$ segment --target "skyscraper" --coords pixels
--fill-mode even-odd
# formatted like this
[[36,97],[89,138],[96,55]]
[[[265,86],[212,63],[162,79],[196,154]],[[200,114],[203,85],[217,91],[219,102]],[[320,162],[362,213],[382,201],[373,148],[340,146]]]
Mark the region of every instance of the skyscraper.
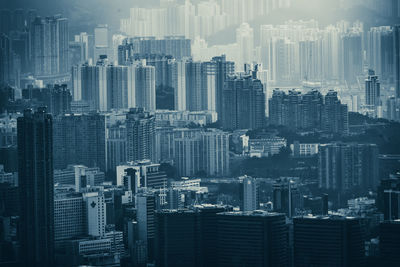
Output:
[[[167,178],[164,172],[160,170],[160,164],[153,163],[149,160],[143,160],[139,161],[131,162],[121,165],[116,167],[117,173],[117,186],[125,185],[124,186],[131,184],[131,186],[127,188],[144,187],[148,188],[159,189],[165,187],[167,183]],[[127,176],[131,176],[128,179]],[[135,192],[135,189],[131,190]]]
[[109,32],[108,25],[104,24],[102,25],[98,25],[94,30],[94,43],[95,47],[106,47],[106,49],[109,45]]
[[56,16],[43,18],[37,17],[32,24],[31,30],[30,32],[31,36],[32,62],[35,76],[46,79],[52,76],[64,75],[69,72],[68,65],[69,34],[68,27],[68,20],[59,16]]
[[300,74],[300,79],[306,81],[321,81],[323,78],[323,69],[322,58],[322,40],[308,40],[299,42],[299,52]]
[[98,237],[102,237],[105,235],[106,217],[106,205],[105,201],[104,192],[100,191],[96,191],[94,192],[88,192],[83,194],[83,198],[85,202],[86,222],[87,229],[87,234],[93,236]]
[[3,33],[8,34],[11,30],[13,25],[11,25],[11,21],[12,11],[8,9],[4,9],[0,10],[1,17],[0,32]]
[[239,56],[238,69],[239,71],[243,71],[244,64],[249,64],[253,63],[254,57],[254,31],[247,22],[240,25],[240,26],[236,31],[236,41],[238,45],[239,49]]
[[10,39],[7,35],[3,34],[0,34],[0,82],[4,83],[8,83],[11,80],[12,76],[12,52]]
[[71,111],[71,104],[72,98],[70,90],[68,89],[66,84],[58,85],[57,84],[53,86],[48,86],[48,89],[51,93],[51,101],[49,106],[51,109],[51,114],[53,114],[53,116],[67,113]]
[[379,180],[378,176],[378,147],[374,144],[340,143],[330,143],[332,144],[321,145],[319,148],[319,184],[320,188],[337,190],[343,192],[357,187],[366,190],[376,188]]
[[64,169],[70,164],[81,164],[90,167],[99,167],[101,171],[106,171],[107,166],[106,157],[106,133],[105,116],[95,113],[92,114],[78,115],[67,114],[59,116],[54,119],[54,141],[53,145],[54,149],[54,165],[55,169]]
[[392,182],[391,186],[392,188],[384,190],[383,191],[383,203],[384,207],[383,208],[384,218],[387,220],[399,220],[400,218],[400,189],[396,190],[396,182]]
[[323,97],[320,92],[316,90],[310,91],[303,95],[299,92],[291,89],[288,94],[279,90],[274,90],[272,97],[269,101],[269,122],[273,125],[283,125],[287,127],[298,129],[319,129],[327,132],[347,134],[348,130],[348,117],[347,106],[342,104],[335,91],[330,91]]
[[129,112],[127,113],[126,118],[127,152],[127,160],[132,161],[148,159],[155,162],[156,153],[155,148],[155,117],[148,112],[143,110],[143,108],[131,108]]
[[380,27],[373,27],[368,31],[367,36],[367,58],[368,64],[371,69],[375,70],[376,74],[383,80],[389,80],[393,79],[394,71],[394,54],[395,52],[393,46],[394,45],[393,38],[393,31],[392,27],[388,26],[382,26]]
[[381,260],[384,266],[398,266],[400,263],[400,255],[398,252],[400,249],[400,220],[395,220],[393,221],[386,221],[381,223],[379,228],[380,232],[379,240],[380,239],[379,245],[380,253]]
[[253,211],[258,209],[259,205],[258,185],[256,179],[249,177],[245,176],[240,185],[240,193],[241,207],[241,211]]
[[269,106],[268,104],[269,112],[269,123],[273,125],[285,125],[287,122],[287,117],[285,113],[286,113],[284,108],[283,108],[286,103],[285,104],[286,93],[282,91],[278,90],[274,90],[273,93],[272,97],[269,101]]
[[[278,90],[274,90],[273,95],[269,102],[269,106],[270,112],[269,111],[270,119],[270,123],[273,125],[284,125],[288,127],[297,128],[303,128],[302,122],[303,122],[301,115],[304,114],[300,111],[302,107],[306,107],[302,105],[302,97],[300,92],[294,90],[290,90],[288,95],[283,92]],[[315,112],[312,116],[316,116]]]
[[61,193],[55,195],[54,204],[54,221],[55,241],[59,243],[72,238],[76,238],[83,235],[87,234],[85,203],[81,194],[69,193]]
[[20,224],[19,233],[21,248],[21,260],[24,266],[52,266],[54,259],[54,221],[53,214],[54,210],[53,181],[53,139],[52,118],[50,114],[47,114],[45,108],[40,108],[34,114],[32,110],[25,110],[23,117],[18,118],[18,164],[20,199]]
[[177,169],[177,172],[182,176],[192,176],[198,173],[202,170],[202,151],[200,129],[179,129],[179,131],[174,131],[174,163]]
[[[314,90],[308,92],[302,96],[302,99],[300,107],[300,122],[301,128],[321,128],[321,120],[323,105],[323,97],[318,90]],[[347,116],[346,112],[343,116]],[[341,119],[342,117],[337,118]],[[289,120],[290,122],[290,117]]]
[[135,107],[140,107],[150,111],[155,111],[156,107],[155,67],[146,65],[146,60],[135,62],[128,66],[117,66],[110,64],[106,57],[101,56],[95,65],[90,65],[86,63],[79,66],[74,66],[72,72],[72,77],[74,88],[74,101],[84,100],[89,104],[90,110],[97,111],[108,111],[112,109],[125,109]]
[[168,55],[178,60],[185,58],[191,57],[191,40],[185,38],[181,36],[170,36],[162,39],[157,39],[153,37],[135,37],[126,39],[123,44],[118,47],[118,63],[121,65],[126,64],[130,57],[136,54],[147,55],[153,54]]
[[94,40],[93,35],[89,35],[85,32],[81,32],[79,35],[75,35],[74,38],[74,42],[80,44],[82,49],[82,53],[81,51],[83,61],[87,61],[90,59],[88,58],[93,58],[93,52],[92,48],[94,44],[93,45]]
[[393,97],[388,98],[386,104],[387,102],[387,108],[386,119],[394,121],[400,121],[400,98],[397,98],[393,96]]
[[339,79],[339,61],[340,63],[339,57],[340,35],[338,27],[332,25],[325,28],[323,35],[322,52],[323,56],[322,56],[324,71],[324,78],[329,79]]
[[116,124],[118,125],[113,125],[107,128],[107,170],[114,173],[116,166],[126,162],[126,129],[125,125],[120,125]]
[[271,57],[270,61],[271,70],[270,68],[271,81],[280,84],[291,84],[299,81],[299,74],[298,67],[296,63],[299,62],[299,55],[297,45],[297,43],[293,41],[288,38],[273,38],[269,48],[271,51]]
[[153,260],[154,256],[155,230],[156,232],[155,225],[155,220],[156,200],[154,194],[149,193],[145,192],[145,193],[136,194],[135,201],[137,211],[138,233],[138,239],[145,243],[147,248],[146,254],[149,261]]
[[86,63],[78,66],[74,66],[72,70],[72,78],[74,90],[73,93],[73,97],[74,101],[80,101],[82,100],[88,103],[90,110],[97,111],[107,111],[107,83],[105,63],[104,61],[98,61],[96,66],[90,65]]
[[104,181],[104,173],[99,171],[99,168],[89,168],[85,166],[81,165],[69,165],[69,169],[75,170],[74,171],[74,178],[75,192],[78,192],[85,191],[88,186],[89,186],[93,187],[97,185],[101,185]]
[[200,227],[197,213],[192,210],[181,210],[177,211],[173,210],[164,210],[164,211],[156,213],[156,255],[157,266],[163,267],[172,266],[181,267],[190,266],[199,267],[202,259],[201,256]]
[[225,176],[229,175],[230,168],[229,145],[229,140],[230,134],[216,129],[210,129],[201,133],[201,138],[204,155],[203,158],[203,169],[208,175],[215,176]]
[[393,36],[394,46],[393,44],[394,52],[394,66],[395,76],[394,74],[395,80],[396,98],[400,98],[400,25],[395,25],[393,28]]
[[226,55],[221,55],[223,56],[214,57],[212,58],[212,62],[214,62],[216,66],[216,89],[215,87],[216,95],[216,111],[220,120],[223,116],[223,92],[226,79],[227,80],[228,76],[233,75],[235,70],[235,66],[234,62],[226,60]]
[[172,127],[157,127],[156,130],[156,162],[170,162],[173,160],[174,156],[174,128]]
[[355,31],[347,34],[342,37],[342,79],[350,85],[357,84],[357,76],[361,75],[363,70],[362,37],[360,32]]
[[279,178],[273,185],[273,207],[275,212],[285,213],[289,218],[291,218],[296,215],[296,209],[301,207],[301,196],[296,184],[296,183],[289,178]]
[[100,56],[105,55],[113,62],[117,60],[113,58],[113,51],[111,41],[111,36],[109,28],[107,24],[100,24],[102,25],[97,25],[97,26],[94,30],[94,45],[92,49],[93,49],[93,58],[96,62]]
[[214,129],[210,129],[205,131],[201,129],[189,129],[184,128],[180,129],[176,129],[173,133],[173,145],[174,163],[180,176],[192,176],[198,174],[213,176],[227,176],[230,170],[229,155],[229,133]]
[[365,262],[364,249],[364,227],[360,218],[336,217],[329,217],[325,216],[315,217],[309,216],[307,217],[297,217],[293,219],[294,225],[294,266],[360,266],[364,266]]
[[349,125],[348,118],[348,109],[347,105],[340,103],[342,102],[338,99],[337,92],[333,91],[329,91],[325,96],[324,102],[324,106],[322,107],[321,118],[321,126],[322,130],[326,132],[337,133],[341,133],[345,134],[349,132],[348,123]]
[[276,213],[270,213],[263,211],[251,211],[249,212],[226,212],[217,214],[218,228],[217,251],[217,256],[218,266],[223,267],[260,266],[288,266],[289,262],[289,257],[287,249],[288,244],[287,235],[287,227],[285,223],[285,215]]
[[367,107],[373,109],[375,112],[375,116],[377,116],[378,111],[378,107],[381,106],[380,93],[380,82],[378,77],[373,70],[369,70],[367,79],[365,81],[365,103]]
[[175,82],[176,78],[174,70],[175,70],[175,60],[170,56],[163,55],[157,54],[148,54],[144,55],[140,54],[135,54],[131,60],[140,61],[145,61],[147,66],[153,66],[155,70],[155,79],[156,105],[157,109],[165,109],[174,110],[174,104]]
[[128,90],[128,97],[129,99],[132,93],[135,100],[135,101],[133,106],[129,105],[129,107],[136,107],[145,109],[147,111],[156,111],[156,88],[155,67],[146,65],[146,61],[145,60],[137,64],[133,65],[130,73],[132,76],[128,75],[128,79],[132,81],[134,89],[130,93]]
[[101,99],[101,103],[106,103],[105,107],[106,107],[103,111],[107,110],[116,109],[121,109],[130,107],[132,104],[129,103],[132,97],[128,97],[131,95],[132,81],[130,78],[128,73],[129,69],[123,66],[118,66],[108,65],[106,68],[106,83],[107,81],[106,90],[106,95],[103,95]]
[[237,76],[232,76],[227,79],[223,93],[223,115],[221,119],[223,128],[228,129],[257,129],[263,127],[265,120],[265,97],[262,83],[258,78],[257,80],[253,72],[253,75],[248,74]]
[[380,184],[377,189],[377,193],[376,204],[378,211],[384,214],[384,220],[393,220],[400,219],[400,180],[398,175],[390,175],[390,177],[381,179]]
[[90,65],[86,63],[78,66],[74,66],[72,72],[72,77],[74,88],[74,92],[73,96],[75,101],[85,100],[90,106],[90,110],[97,111],[107,111],[113,109],[118,109],[132,107],[134,104],[132,99],[134,96],[133,83],[127,66],[117,66],[109,65],[107,58],[102,58],[97,61],[96,65]]
[[174,89],[174,109],[179,111],[183,111],[187,110],[186,95],[186,61],[178,61],[174,62],[172,71],[173,81],[172,81]]
[[216,81],[215,83],[216,75],[216,65],[212,62],[199,62],[188,61],[186,64],[185,74],[186,86],[186,109],[190,111],[200,111],[207,110],[216,111],[216,102],[215,104],[216,96]]
[[197,205],[189,210],[184,209],[180,210],[165,210],[156,212],[156,258],[157,266],[217,266],[217,249],[218,227],[217,221],[219,213],[233,210],[228,206],[223,206],[206,204],[204,205]]
[[46,88],[34,88],[30,84],[27,89],[22,89],[22,98],[30,101],[37,102],[41,103],[39,104],[48,107],[48,112],[54,116],[67,113],[71,111],[71,105],[72,97],[70,92],[66,84],[59,85],[57,84],[52,85],[48,84]]
[[228,206],[214,205],[205,204],[200,206],[196,206],[196,208],[199,212],[200,228],[201,249],[202,265],[203,267],[216,265],[218,254],[217,250],[218,230],[218,213],[232,211],[232,207]]

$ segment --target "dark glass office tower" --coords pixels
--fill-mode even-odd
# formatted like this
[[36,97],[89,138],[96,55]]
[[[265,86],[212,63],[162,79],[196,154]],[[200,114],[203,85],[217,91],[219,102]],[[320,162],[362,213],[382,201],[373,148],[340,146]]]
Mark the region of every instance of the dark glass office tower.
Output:
[[221,206],[207,204],[196,206],[189,210],[164,210],[156,213],[156,260],[157,266],[171,266],[175,267],[182,266],[196,266],[200,267],[217,266],[217,239],[218,235],[217,222],[218,213],[225,212],[233,209],[228,206]]
[[177,267],[181,266],[184,267],[188,266],[199,267],[201,259],[200,254],[200,247],[198,214],[192,210],[165,210],[156,214],[156,230],[156,258],[157,266],[162,267],[172,266]]
[[218,262],[217,257],[217,239],[218,235],[217,214],[223,212],[232,211],[232,207],[228,206],[221,206],[217,205],[203,204],[197,208],[199,213],[200,227],[201,256],[201,262],[203,267],[216,266],[217,262]]
[[21,256],[22,266],[53,266],[54,244],[54,235],[53,208],[54,204],[53,187],[52,122],[52,116],[46,112],[46,108],[40,108],[34,114],[32,110],[25,110],[23,117],[18,118],[17,126],[18,134],[18,163],[20,198],[20,219],[19,236],[21,248],[20,254]]
[[279,266],[283,267],[288,266],[288,243],[287,226],[285,223],[285,214],[271,213],[263,211],[252,211],[250,212],[227,212],[217,214],[218,226],[218,237],[217,241],[218,263],[218,267],[241,267],[245,266],[264,267]]
[[383,266],[400,266],[400,220],[396,220],[392,221],[386,221],[380,224],[380,242],[379,244],[381,260],[382,260]]
[[307,266],[321,267],[332,266],[365,266],[364,239],[365,228],[362,219],[346,217],[322,216],[314,217],[309,216],[305,217],[293,218],[294,228],[294,266],[298,267]]

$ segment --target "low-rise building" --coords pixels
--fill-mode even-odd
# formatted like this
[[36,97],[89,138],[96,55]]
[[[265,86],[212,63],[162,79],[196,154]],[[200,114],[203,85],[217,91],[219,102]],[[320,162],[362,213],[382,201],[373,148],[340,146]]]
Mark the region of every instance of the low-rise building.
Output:
[[202,126],[213,123],[217,122],[217,113],[214,111],[183,111],[161,110],[157,110],[155,115],[156,121],[157,126],[165,126],[184,127],[191,124],[196,124]]
[[300,143],[297,141],[294,142],[294,143],[290,145],[290,148],[292,152],[292,156],[295,157],[310,157],[318,154],[318,149],[320,144],[316,143]]
[[268,138],[253,139],[249,139],[248,144],[248,150],[249,148],[248,155],[251,157],[259,157],[257,158],[265,157],[269,157],[280,153],[280,151],[282,148],[287,146],[287,142],[285,138],[279,137],[266,137]]

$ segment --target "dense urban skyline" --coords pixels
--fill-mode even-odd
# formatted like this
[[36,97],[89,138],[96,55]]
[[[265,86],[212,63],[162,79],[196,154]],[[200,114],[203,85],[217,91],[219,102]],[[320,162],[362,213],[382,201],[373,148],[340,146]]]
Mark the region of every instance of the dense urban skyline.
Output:
[[155,0],[77,1],[17,0],[0,3],[0,266],[120,266],[159,267],[214,266],[218,267],[271,266],[297,267],[306,266],[400,266],[400,0]]

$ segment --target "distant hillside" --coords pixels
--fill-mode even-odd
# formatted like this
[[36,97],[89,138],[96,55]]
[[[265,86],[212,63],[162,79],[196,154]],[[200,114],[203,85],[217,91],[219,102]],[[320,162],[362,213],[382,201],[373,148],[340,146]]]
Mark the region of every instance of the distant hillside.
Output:
[[[323,8],[318,5],[313,8],[309,8],[309,5],[300,7],[297,5],[292,8],[274,11],[274,12],[267,16],[254,18],[255,19],[249,22],[254,30],[255,42],[258,43],[260,25],[267,24],[283,24],[289,20],[305,20],[314,19],[319,22],[320,27],[324,27],[330,24],[334,24],[341,20],[347,20],[351,22],[358,20],[364,22],[365,29],[367,29],[373,26],[386,25],[391,25],[400,22],[400,21],[393,21],[391,18],[383,17],[378,14],[374,11],[360,6],[355,7],[348,10],[339,9],[333,5],[329,5]],[[235,42],[236,29],[239,25],[234,25],[209,37],[208,40],[209,45],[222,44]],[[324,2],[325,0],[317,0]]]
[[[71,32],[74,33],[82,31],[91,31],[96,24],[109,24],[113,30],[119,30],[119,22],[121,18],[125,18],[129,16],[129,9],[134,6],[150,7],[159,5],[160,0],[0,0],[0,8],[8,8],[13,9],[17,8],[32,9],[36,9],[40,15],[45,16],[56,14],[61,14],[69,19]],[[264,24],[280,24],[290,19],[294,20],[305,19],[315,19],[319,21],[322,26],[344,19],[352,21],[358,19],[365,22],[367,28],[371,25],[388,25],[396,23],[388,18],[382,17],[376,14],[373,10],[369,10],[363,7],[355,7],[349,10],[343,10],[339,8],[339,0],[292,0],[293,5],[291,9],[279,10],[274,12],[268,16],[255,18],[250,22],[255,31],[256,42],[259,34],[259,25]],[[235,31],[237,24],[210,37],[208,41],[210,45],[215,44],[226,44],[235,41]],[[193,4],[201,0],[192,0]],[[179,0],[180,3],[185,0]]]
[[129,9],[134,6],[150,6],[160,2],[157,0],[86,0],[2,0],[0,3],[0,8],[4,8],[13,9],[17,8],[32,9],[36,9],[39,15],[46,16],[54,14],[61,14],[69,19],[72,31],[81,29],[86,30],[85,28],[92,28],[92,26],[100,23],[104,24],[108,24],[115,29],[119,29],[119,22],[120,18],[129,17]]

